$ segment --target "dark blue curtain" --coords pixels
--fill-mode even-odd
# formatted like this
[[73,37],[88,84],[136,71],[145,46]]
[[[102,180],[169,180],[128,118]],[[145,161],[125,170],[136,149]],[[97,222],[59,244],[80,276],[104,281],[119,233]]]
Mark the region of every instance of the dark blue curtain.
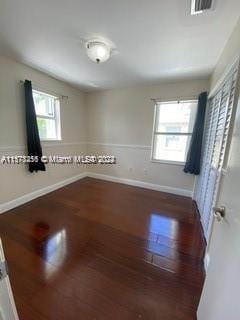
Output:
[[38,161],[30,163],[29,164],[29,170],[30,172],[45,171],[45,166],[43,162],[41,160],[42,154],[42,150],[39,135],[36,115],[33,97],[32,90],[32,86],[31,81],[27,80],[26,79],[24,83],[25,93],[25,101],[26,123],[27,139],[28,155],[31,156],[36,156],[38,159]]
[[188,151],[187,158],[184,169],[185,174],[186,173],[190,173],[195,175],[199,175],[200,173],[200,166],[201,156],[202,144],[204,127],[205,115],[206,108],[207,102],[207,92],[204,92],[199,95],[197,113],[192,136],[189,149]]

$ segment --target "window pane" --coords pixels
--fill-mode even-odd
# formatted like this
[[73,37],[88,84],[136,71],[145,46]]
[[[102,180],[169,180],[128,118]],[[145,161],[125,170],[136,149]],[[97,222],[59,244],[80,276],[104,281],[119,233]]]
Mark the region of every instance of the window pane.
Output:
[[61,140],[60,123],[60,102],[58,97],[50,95],[41,91],[33,90],[33,96],[35,107],[37,118],[39,133],[41,140]]
[[54,111],[55,97],[49,96],[37,91],[33,91],[33,97],[35,106],[36,114],[45,116],[54,117]]
[[163,160],[180,162],[184,162],[186,159],[186,155],[191,137],[192,136],[178,135],[155,135],[154,148],[153,158],[156,160]]
[[37,120],[39,132],[40,137],[42,140],[53,139],[57,139],[56,128],[56,123],[54,119],[48,119],[37,117]]
[[197,102],[182,102],[178,103],[162,103],[158,105],[157,115],[156,130],[157,132],[188,133],[192,133],[197,107]]

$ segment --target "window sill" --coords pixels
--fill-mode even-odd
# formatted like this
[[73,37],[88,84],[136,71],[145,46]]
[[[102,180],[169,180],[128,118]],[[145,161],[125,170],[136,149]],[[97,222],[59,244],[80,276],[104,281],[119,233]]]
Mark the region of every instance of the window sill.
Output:
[[182,168],[185,164],[185,162],[175,161],[165,160],[161,160],[151,159],[151,162],[154,163],[164,164],[173,165],[182,166]]

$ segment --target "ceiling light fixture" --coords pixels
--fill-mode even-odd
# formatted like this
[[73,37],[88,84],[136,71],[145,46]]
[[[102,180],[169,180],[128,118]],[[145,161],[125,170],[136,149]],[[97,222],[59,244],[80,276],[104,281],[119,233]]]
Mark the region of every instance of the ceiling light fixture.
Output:
[[86,44],[86,46],[87,54],[90,59],[98,64],[99,64],[106,61],[110,58],[112,51],[111,47],[107,44],[103,42],[99,41],[88,41]]

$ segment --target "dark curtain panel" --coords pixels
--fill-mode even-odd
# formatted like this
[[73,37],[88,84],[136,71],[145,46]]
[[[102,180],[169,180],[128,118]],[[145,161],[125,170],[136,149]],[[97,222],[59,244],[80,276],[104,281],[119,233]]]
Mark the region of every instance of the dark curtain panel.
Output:
[[41,160],[42,154],[42,150],[39,135],[36,115],[33,97],[32,90],[32,86],[31,81],[27,80],[26,79],[24,84],[25,90],[25,101],[26,121],[27,137],[28,155],[31,156],[35,156],[39,157],[37,162],[29,163],[29,171],[31,172],[36,171],[46,171],[45,166],[43,162]]
[[197,113],[192,136],[189,149],[188,151],[186,163],[184,168],[184,172],[186,173],[190,173],[195,175],[199,175],[200,173],[200,163],[201,157],[202,143],[204,127],[204,123],[205,115],[207,100],[207,92],[204,92],[199,95],[198,102],[198,106]]

